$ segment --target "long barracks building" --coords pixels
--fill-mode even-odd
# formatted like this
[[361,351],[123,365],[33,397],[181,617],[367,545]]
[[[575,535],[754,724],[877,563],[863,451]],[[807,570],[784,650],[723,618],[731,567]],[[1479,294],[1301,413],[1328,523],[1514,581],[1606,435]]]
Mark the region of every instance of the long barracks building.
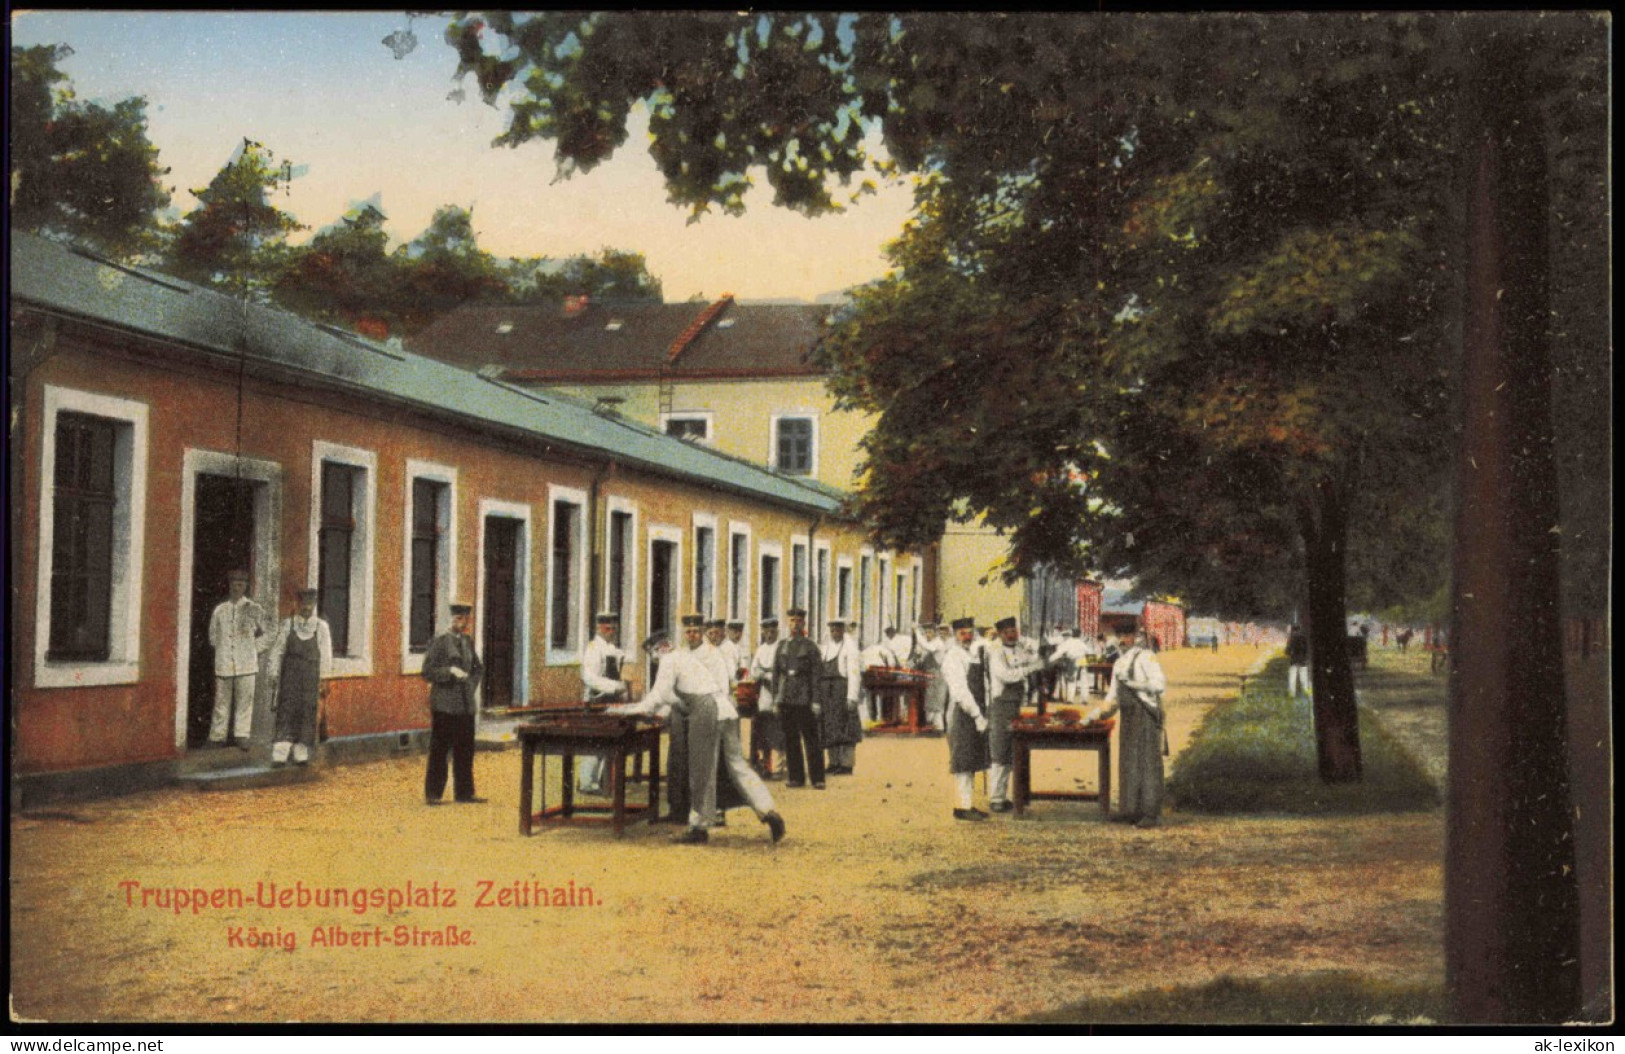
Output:
[[[537,392],[35,237],[14,234],[11,260],[10,727],[14,801],[167,784],[205,741],[214,688],[206,622],[235,566],[252,571],[251,595],[277,617],[290,612],[296,588],[315,587],[334,636],[335,678],[326,714],[336,757],[416,745],[429,724],[421,657],[455,599],[475,604],[476,640],[486,661],[485,708],[579,698],[579,661],[595,608],[619,611],[635,682],[642,670],[639,643],[692,609],[746,621],[752,642],[758,619],[804,605],[818,627],[834,616],[870,623],[905,622],[935,607],[931,555],[873,551],[830,487],[724,455],[575,398]],[[255,739],[269,730],[263,677]]]

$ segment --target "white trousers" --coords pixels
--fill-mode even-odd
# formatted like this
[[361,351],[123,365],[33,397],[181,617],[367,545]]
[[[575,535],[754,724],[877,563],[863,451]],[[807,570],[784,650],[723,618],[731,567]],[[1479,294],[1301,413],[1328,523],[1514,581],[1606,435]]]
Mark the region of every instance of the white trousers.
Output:
[[1303,696],[1308,697],[1312,695],[1308,664],[1289,666],[1288,688],[1290,696],[1296,698],[1300,693],[1299,688]]
[[271,759],[274,763],[286,763],[290,758],[290,752],[293,761],[297,764],[306,764],[310,757],[310,749],[305,743],[294,743],[287,741],[278,741],[273,744]]
[[990,802],[1001,802],[1009,800],[1008,791],[1011,770],[1009,766],[994,762],[990,765],[989,786],[989,796]]
[[974,796],[974,773],[956,773],[954,776],[958,798],[957,808],[968,810],[973,808]]
[[233,677],[216,677],[215,700],[209,739],[213,742],[224,742],[227,738],[227,723],[232,724],[232,736],[238,740],[246,742],[250,737],[257,678],[256,673]]

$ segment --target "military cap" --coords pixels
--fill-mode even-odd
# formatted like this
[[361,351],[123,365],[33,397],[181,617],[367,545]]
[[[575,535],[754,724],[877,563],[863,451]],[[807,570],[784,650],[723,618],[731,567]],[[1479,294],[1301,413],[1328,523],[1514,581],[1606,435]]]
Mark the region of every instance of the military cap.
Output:
[[791,608],[786,613],[788,617],[798,617],[805,618],[807,614],[806,608]]
[[725,628],[726,624],[725,620],[720,618],[705,620],[705,626],[707,629],[714,628]]
[[772,627],[776,628],[780,621],[775,617],[769,617],[760,620],[759,625],[762,628]]
[[319,591],[314,588],[301,588],[296,591],[296,598],[301,601],[314,600],[319,596]]
[[969,628],[974,629],[975,625],[975,621],[973,617],[964,617],[953,621],[951,625],[952,629],[956,631]]
[[1014,628],[1017,624],[1017,619],[1014,617],[1006,617],[995,622],[995,629],[1001,632],[1010,628]]
[[455,603],[450,605],[450,612],[454,615],[467,615],[472,613],[472,605],[465,603]]
[[683,615],[681,619],[681,624],[684,628],[695,627],[703,627],[705,623],[704,617],[698,614]]
[[745,625],[743,621],[733,620],[728,622],[727,623],[727,629],[744,629]]
[[620,622],[620,615],[615,612],[603,612],[596,615],[596,622],[600,624],[609,623],[613,624]]

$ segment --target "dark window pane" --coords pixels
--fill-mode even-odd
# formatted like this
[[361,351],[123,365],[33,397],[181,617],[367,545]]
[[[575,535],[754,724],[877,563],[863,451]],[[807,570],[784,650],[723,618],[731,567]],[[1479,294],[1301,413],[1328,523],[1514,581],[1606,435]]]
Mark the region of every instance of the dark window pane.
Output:
[[570,641],[570,607],[573,577],[573,553],[576,507],[559,501],[554,507],[553,565],[552,570],[553,592],[550,619],[550,641],[553,648],[566,648]]
[[431,480],[415,479],[413,483],[412,535],[410,576],[409,647],[414,652],[426,651],[434,633],[439,568],[441,507],[448,493],[447,485]]
[[106,661],[110,656],[111,597],[113,576],[114,457],[117,422],[82,414],[60,413],[55,427],[56,461],[54,474],[51,594],[52,608],[47,644],[47,660]]
[[335,655],[351,655],[350,620],[354,522],[354,496],[362,469],[325,461],[322,466],[322,505],[318,544],[318,612],[329,623]]
[[707,420],[702,419],[669,419],[666,423],[666,433],[671,436],[682,438],[706,439],[708,435]]

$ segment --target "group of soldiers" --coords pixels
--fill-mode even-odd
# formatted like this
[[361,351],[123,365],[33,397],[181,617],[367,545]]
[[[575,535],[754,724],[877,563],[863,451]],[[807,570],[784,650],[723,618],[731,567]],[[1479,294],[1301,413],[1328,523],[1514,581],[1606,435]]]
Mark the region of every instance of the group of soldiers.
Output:
[[[787,636],[780,640],[778,619],[763,619],[754,655],[743,642],[744,623],[684,616],[681,647],[657,637],[643,643],[650,658],[650,687],[641,700],[631,703],[624,674],[625,654],[614,642],[620,621],[612,612],[597,616],[597,633],[584,654],[581,671],[585,701],[621,714],[650,714],[667,718],[670,730],[668,798],[673,819],[688,826],[674,841],[694,845],[709,841],[708,829],[725,825],[726,809],[747,804],[778,842],[786,829],[766,782],[783,776],[786,788],[825,789],[827,777],[853,773],[864,728],[874,717],[861,678],[867,667],[908,668],[929,674],[926,708],[930,723],[947,734],[950,769],[956,783],[955,819],[980,822],[990,815],[974,806],[975,775],[985,772],[990,812],[1011,812],[1010,781],[1013,763],[1012,724],[1035,693],[1069,686],[1080,660],[1104,655],[1103,648],[1076,649],[1077,633],[1043,645],[1022,635],[1015,617],[998,620],[991,635],[979,633],[973,619],[921,623],[910,636],[889,630],[877,645],[860,652],[847,621],[832,620],[821,645],[808,637],[806,611],[798,608],[786,613]],[[1150,651],[1136,646],[1130,633],[1108,657],[1118,665],[1105,705],[1090,717],[1112,716],[1129,703],[1124,725],[1152,723],[1160,738],[1162,675]],[[1154,825],[1160,807],[1161,751],[1155,751],[1155,790],[1141,794],[1124,784],[1125,818]],[[742,739],[736,689],[743,681],[755,685],[755,708],[748,761]],[[603,759],[588,759],[580,766],[578,788],[585,793],[603,793]]]

